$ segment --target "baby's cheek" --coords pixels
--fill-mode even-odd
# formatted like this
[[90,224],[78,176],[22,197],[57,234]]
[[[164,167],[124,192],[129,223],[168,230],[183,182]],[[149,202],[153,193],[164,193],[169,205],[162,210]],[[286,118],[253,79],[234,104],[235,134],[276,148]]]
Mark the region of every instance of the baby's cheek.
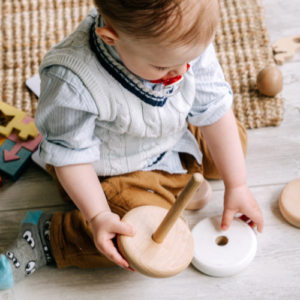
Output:
[[121,58],[124,64],[128,70],[142,78],[148,80],[154,80],[159,79],[162,77],[161,72],[157,72],[157,70],[144,61],[135,57],[131,56],[123,55]]

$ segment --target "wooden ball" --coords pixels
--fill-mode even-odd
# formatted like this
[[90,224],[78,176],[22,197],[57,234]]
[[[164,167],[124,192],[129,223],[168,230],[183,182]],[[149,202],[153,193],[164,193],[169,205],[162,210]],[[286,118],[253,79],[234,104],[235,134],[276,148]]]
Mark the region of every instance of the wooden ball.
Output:
[[175,224],[161,244],[154,242],[152,236],[168,212],[166,209],[154,206],[141,206],[130,211],[123,217],[122,221],[131,225],[136,229],[136,233],[133,237],[129,236],[119,235],[117,237],[118,246],[121,253],[126,259],[133,269],[147,276],[158,278],[169,277],[177,274],[184,270],[190,263],[193,257],[194,249],[194,244],[193,237],[187,225],[182,218],[178,218]]
[[283,79],[281,71],[276,67],[266,67],[259,72],[257,76],[257,87],[260,92],[265,95],[270,96],[275,96],[282,90],[283,86]]
[[282,192],[280,196],[279,203],[279,207],[281,212],[283,216],[288,222],[296,227],[300,228],[300,178],[299,178],[295,180],[286,185]]

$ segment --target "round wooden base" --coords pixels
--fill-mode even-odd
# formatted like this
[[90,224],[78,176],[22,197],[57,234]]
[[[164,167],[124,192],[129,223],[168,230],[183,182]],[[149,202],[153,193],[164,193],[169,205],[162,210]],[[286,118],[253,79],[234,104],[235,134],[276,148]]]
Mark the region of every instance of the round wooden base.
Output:
[[180,217],[176,222],[162,243],[160,244],[153,241],[152,236],[168,212],[166,209],[154,206],[141,206],[130,211],[121,219],[132,226],[136,229],[136,233],[133,237],[121,235],[117,237],[118,246],[121,253],[127,260],[133,269],[145,275],[158,278],[169,277],[177,274],[184,270],[190,263],[193,257],[194,249],[194,243],[192,235],[186,223]]
[[300,178],[299,178],[295,180],[286,185],[282,192],[280,196],[279,203],[279,207],[281,212],[283,216],[288,222],[296,227],[300,228]]
[[206,274],[216,277],[225,277],[234,275],[245,269],[253,260],[256,254],[257,248],[257,240],[253,230],[243,221],[237,218],[234,218],[230,227],[227,231],[222,231],[220,227],[222,216],[215,216],[201,221],[193,228],[192,233],[194,238],[195,246],[194,258],[193,258],[192,263],[197,269]]

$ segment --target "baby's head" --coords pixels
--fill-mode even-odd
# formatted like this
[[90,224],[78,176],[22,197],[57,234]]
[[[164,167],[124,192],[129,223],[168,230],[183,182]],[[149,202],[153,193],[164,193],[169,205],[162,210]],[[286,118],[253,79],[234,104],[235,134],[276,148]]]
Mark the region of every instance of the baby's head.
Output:
[[179,75],[183,75],[187,69],[187,63],[195,59],[202,54],[207,47],[213,40],[219,18],[219,4],[218,0],[94,0],[95,4],[105,23],[105,27],[96,29],[96,34],[101,37],[104,42],[115,47],[116,50],[126,67],[133,73],[147,80],[167,79]]

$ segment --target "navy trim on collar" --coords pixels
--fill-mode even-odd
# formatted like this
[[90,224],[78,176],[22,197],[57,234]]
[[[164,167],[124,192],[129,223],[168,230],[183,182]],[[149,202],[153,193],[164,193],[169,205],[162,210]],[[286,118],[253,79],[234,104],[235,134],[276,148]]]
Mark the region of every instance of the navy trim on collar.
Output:
[[147,166],[147,168],[151,167],[156,164],[160,161],[161,161],[164,156],[165,156],[166,152],[163,152],[163,153],[159,155],[155,161],[150,165]]
[[95,31],[95,27],[96,19],[91,27],[90,36],[90,43],[92,51],[95,53],[99,61],[106,71],[113,77],[125,88],[139,98],[144,102],[152,106],[163,107],[168,99],[168,98],[163,96],[159,97],[154,96],[141,89],[138,85],[128,78],[124,73],[111,63],[100,48],[97,41],[97,37]]

